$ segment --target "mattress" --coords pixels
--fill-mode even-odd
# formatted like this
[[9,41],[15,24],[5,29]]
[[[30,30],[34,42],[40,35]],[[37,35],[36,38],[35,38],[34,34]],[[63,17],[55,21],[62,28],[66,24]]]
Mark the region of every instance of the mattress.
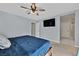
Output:
[[51,46],[50,42],[49,41],[44,39],[31,36],[27,35],[18,37],[10,38],[8,39],[10,40],[12,45],[10,46],[12,47],[2,50],[0,50],[0,56],[44,56],[48,51],[48,50]]

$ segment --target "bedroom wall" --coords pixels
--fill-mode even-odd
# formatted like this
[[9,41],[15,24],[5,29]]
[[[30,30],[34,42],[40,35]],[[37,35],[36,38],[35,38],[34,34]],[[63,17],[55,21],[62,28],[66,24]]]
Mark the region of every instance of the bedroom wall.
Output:
[[39,36],[42,38],[44,38],[51,41],[58,42],[59,44],[60,40],[60,16],[56,16],[58,17],[55,17],[55,23],[56,21],[55,27],[43,27],[43,21],[40,21],[40,26],[39,29],[40,27]]
[[4,12],[0,11],[0,34],[3,34],[7,36],[8,37],[12,37],[24,35],[30,35],[31,33],[31,21],[29,19],[23,18],[19,16],[14,15]]

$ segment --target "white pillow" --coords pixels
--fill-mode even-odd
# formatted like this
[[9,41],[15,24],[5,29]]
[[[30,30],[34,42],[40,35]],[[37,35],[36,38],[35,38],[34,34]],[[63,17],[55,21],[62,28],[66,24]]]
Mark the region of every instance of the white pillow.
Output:
[[11,43],[5,36],[0,34],[0,49],[5,49],[10,47],[11,45]]

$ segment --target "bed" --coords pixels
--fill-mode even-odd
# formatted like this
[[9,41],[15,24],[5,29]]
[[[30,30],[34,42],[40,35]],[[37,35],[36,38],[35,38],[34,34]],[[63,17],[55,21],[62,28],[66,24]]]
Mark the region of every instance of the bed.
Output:
[[52,49],[51,45],[49,41],[44,39],[35,37],[34,36],[24,35],[26,36],[15,37],[11,38],[7,38],[10,40],[11,44],[10,48],[5,49],[1,50],[3,49],[0,49],[0,56],[39,56],[52,55],[51,49]]

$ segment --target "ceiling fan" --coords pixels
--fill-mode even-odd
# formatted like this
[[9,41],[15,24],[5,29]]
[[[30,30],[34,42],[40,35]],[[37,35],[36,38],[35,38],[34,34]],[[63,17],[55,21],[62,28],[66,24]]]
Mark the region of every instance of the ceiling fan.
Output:
[[36,6],[36,3],[32,3],[30,7],[31,8],[29,8],[25,6],[20,6],[20,7],[31,11],[29,12],[27,13],[29,14],[33,13],[34,14],[39,15],[38,11],[45,11],[45,9],[39,8]]

